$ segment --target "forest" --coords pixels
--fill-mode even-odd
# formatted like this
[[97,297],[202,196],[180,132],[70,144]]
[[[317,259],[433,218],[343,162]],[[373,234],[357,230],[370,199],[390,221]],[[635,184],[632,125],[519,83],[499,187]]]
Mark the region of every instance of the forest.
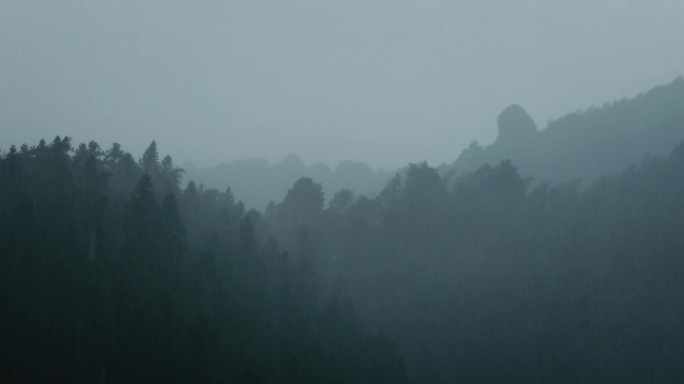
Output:
[[[105,149],[93,141],[76,145],[67,137],[4,149],[0,162],[0,383],[48,382],[365,383],[675,383],[684,381],[684,147],[681,114],[662,120],[647,110],[637,119],[620,120],[615,105],[573,116],[576,121],[603,114],[593,128],[601,137],[601,121],[655,121],[680,135],[667,154],[641,153],[640,160],[590,180],[537,180],[518,170],[514,157],[445,173],[424,162],[412,164],[389,179],[378,196],[368,197],[344,188],[327,197],[320,182],[305,176],[293,182],[280,201],[271,202],[263,211],[248,209],[234,197],[231,186],[215,189],[183,179],[183,172],[168,155],[162,158],[154,140],[138,160],[116,143]],[[570,117],[543,132],[576,132],[586,141],[587,130],[574,129]]]
[[342,189],[348,189],[368,197],[374,197],[382,191],[386,182],[393,176],[395,172],[380,170],[375,170],[365,163],[351,160],[343,161],[333,167],[321,162],[306,166],[303,160],[294,154],[290,154],[280,162],[271,165],[266,159],[244,159],[236,160],[228,164],[222,163],[212,167],[198,167],[188,161],[181,166],[184,170],[183,179],[195,181],[198,185],[203,184],[208,187],[222,189],[227,185],[231,186],[235,198],[243,203],[248,210],[252,208],[263,210],[270,201],[281,201],[285,196],[287,191],[296,180],[302,177],[309,177],[321,184],[326,199],[330,198],[338,191]]
[[485,163],[494,164],[510,158],[524,175],[533,176],[536,182],[581,180],[585,185],[607,174],[619,173],[632,164],[640,162],[645,155],[667,155],[675,144],[683,139],[681,125],[684,120],[684,78],[680,76],[668,84],[657,86],[630,99],[626,98],[582,111],[578,111],[549,122],[544,129],[539,130],[530,116],[520,106],[514,105],[504,110],[497,119],[498,137],[493,143],[484,146],[475,141],[449,166],[444,166],[445,170],[472,171]]

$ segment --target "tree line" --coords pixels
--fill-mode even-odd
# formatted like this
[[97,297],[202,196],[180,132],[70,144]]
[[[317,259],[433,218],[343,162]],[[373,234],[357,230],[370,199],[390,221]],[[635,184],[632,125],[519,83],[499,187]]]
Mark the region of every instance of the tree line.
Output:
[[53,142],[10,149],[0,160],[0,306],[0,382],[224,382],[259,383],[284,382],[302,383],[405,382],[404,368],[393,341],[379,333],[366,331],[349,300],[320,296],[312,283],[314,271],[294,262],[306,246],[287,252],[271,237],[263,239],[259,235],[260,214],[235,201],[229,188],[222,192],[189,183],[183,190],[179,186],[181,171],[168,155],[160,160],[154,141],[137,162],[117,144],[104,151],[95,141],[72,148],[71,139],[56,137]]
[[227,187],[223,192],[190,182],[179,187],[181,171],[168,156],[160,161],[154,141],[138,162],[116,144],[104,151],[94,142],[73,148],[68,137],[11,150],[0,158],[0,298],[2,307],[0,375],[8,381],[80,381],[129,382],[154,380],[213,382],[393,382],[473,383],[680,382],[684,377],[684,235],[684,142],[667,156],[647,158],[620,173],[590,182],[533,183],[509,161],[483,165],[472,171],[442,175],[426,163],[412,164],[389,180],[379,196],[368,198],[343,189],[326,201],[322,185],[309,177],[296,180],[281,202],[271,202],[264,211],[246,210]]

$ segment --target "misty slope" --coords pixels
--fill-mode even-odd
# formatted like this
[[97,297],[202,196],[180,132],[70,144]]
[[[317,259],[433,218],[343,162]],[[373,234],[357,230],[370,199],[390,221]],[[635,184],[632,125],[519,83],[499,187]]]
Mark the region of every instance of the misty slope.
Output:
[[366,163],[355,161],[342,161],[333,169],[323,163],[317,163],[307,167],[298,156],[292,154],[283,159],[280,163],[270,164],[265,160],[246,159],[233,161],[229,164],[223,163],[213,167],[205,168],[197,168],[190,164],[184,164],[185,173],[184,180],[193,180],[210,188],[225,189],[226,186],[230,186],[237,200],[242,201],[246,207],[262,210],[272,201],[277,202],[283,199],[288,188],[298,179],[302,177],[309,177],[323,185],[323,191],[326,199],[331,198],[338,190],[347,189],[359,195],[374,197],[380,192],[393,173],[388,171],[371,169]]
[[7,315],[0,318],[0,382],[91,382],[105,382],[405,383],[485,383],[683,382],[684,376],[684,257],[684,142],[665,157],[655,156],[580,189],[578,182],[530,186],[529,180],[508,160],[445,180],[426,163],[413,164],[390,180],[377,198],[356,197],[348,191],[337,193],[325,209],[322,186],[308,177],[297,180],[282,200],[261,214],[236,202],[231,192],[178,185],[180,172],[169,155],[160,161],[154,141],[138,162],[116,144],[104,151],[94,142],[72,149],[70,140],[57,138],[50,144],[12,148],[0,157],[0,305]]
[[396,339],[406,360],[410,379],[417,383],[567,383],[682,382],[684,375],[681,364],[684,353],[683,275],[684,257],[684,207],[681,197],[684,190],[684,142],[666,156],[647,159],[614,176],[601,178],[582,189],[577,181],[559,184],[543,183],[530,190],[529,181],[510,161],[484,166],[446,182],[427,164],[410,166],[405,176],[395,178],[375,201],[360,201],[336,218],[336,230],[325,237],[340,244],[336,251],[344,255],[338,263],[340,289],[352,297],[364,319]]
[[499,117],[498,123],[499,135],[493,144],[483,147],[475,142],[460,155],[450,168],[451,172],[471,171],[486,163],[495,164],[506,159],[511,159],[524,175],[532,176],[537,181],[566,181],[581,179],[586,182],[606,174],[614,174],[649,155],[663,155],[672,150],[674,144],[684,139],[684,79],[679,77],[670,84],[656,87],[632,99],[626,99],[572,113],[549,123],[545,130],[537,131],[532,121],[521,108],[514,106],[507,108]]
[[[443,177],[426,163],[412,164],[392,178],[375,198],[359,197],[348,191],[337,192],[325,206],[324,189],[318,178],[281,179],[309,169],[294,155],[272,168],[264,163],[244,172],[242,180],[259,180],[262,189],[283,194],[261,214],[236,201],[241,181],[228,181],[220,190],[180,184],[181,172],[169,155],[161,160],[154,141],[138,161],[117,144],[104,151],[95,141],[73,148],[68,137],[0,153],[0,309],[0,382],[105,382],[404,383],[505,383],[684,382],[684,163],[684,141],[676,138],[682,130],[682,79],[632,99],[564,117],[540,133],[520,106],[508,107],[499,118],[500,137],[492,146],[467,149],[458,162],[473,161],[473,170]],[[530,183],[532,172],[548,172],[548,179],[563,180],[576,173],[614,174],[585,182]],[[641,159],[644,148],[670,154]],[[519,160],[490,160],[506,154],[519,156]],[[493,163],[476,166],[478,156]]]

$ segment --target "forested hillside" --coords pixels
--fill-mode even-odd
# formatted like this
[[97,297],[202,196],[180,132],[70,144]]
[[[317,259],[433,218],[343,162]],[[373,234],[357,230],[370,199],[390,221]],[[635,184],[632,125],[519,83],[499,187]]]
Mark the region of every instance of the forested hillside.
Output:
[[282,249],[273,237],[261,238],[258,231],[264,224],[258,211],[245,212],[241,203],[235,202],[230,190],[198,189],[192,181],[182,190],[178,184],[180,171],[168,156],[160,161],[154,141],[138,163],[117,144],[103,151],[95,141],[72,148],[69,138],[56,138],[49,145],[42,141],[36,146],[12,147],[0,160],[0,266],[0,382],[79,382],[122,383],[145,382],[238,382],[243,383],[404,382],[404,368],[394,342],[381,334],[366,332],[349,301],[320,295],[314,270],[306,266],[308,240],[302,239],[290,251]]
[[427,164],[411,165],[406,178],[395,178],[377,200],[356,202],[336,223],[347,230],[335,230],[337,242],[345,245],[345,258],[339,262],[341,284],[371,323],[396,338],[407,361],[412,382],[518,382],[522,383],[577,382],[676,382],[684,379],[681,361],[684,356],[684,235],[684,181],[684,145],[679,145],[669,157],[649,159],[615,177],[604,177],[582,190],[577,182],[540,185],[530,190],[529,183],[508,160],[444,181]]
[[520,106],[514,105],[503,111],[497,120],[498,136],[494,143],[483,147],[476,142],[464,150],[450,168],[452,172],[472,171],[486,163],[495,164],[508,158],[516,164],[524,175],[531,176],[538,182],[551,181],[570,181],[581,179],[588,183],[603,175],[618,173],[633,163],[639,162],[647,155],[667,155],[674,144],[684,140],[684,78],[680,77],[669,84],[656,87],[632,99],[624,99],[586,110],[574,112],[554,121],[550,121],[545,129],[538,131],[534,122]]
[[0,0],[0,384],[146,384],[150,383],[251,384],[684,384],[684,48],[684,0],[625,1],[259,0]]
[[[230,185],[216,190],[191,181],[181,184],[182,172],[168,155],[161,160],[154,141],[138,160],[116,143],[104,151],[96,142],[74,146],[68,137],[10,148],[0,156],[0,377],[0,382],[50,382],[429,383],[534,383],[635,382],[672,383],[684,381],[684,149],[684,141],[666,155],[648,156],[617,171],[612,168],[631,159],[636,138],[665,149],[664,137],[672,139],[684,132],[684,126],[673,103],[665,115],[646,107],[652,98],[668,101],[684,83],[680,80],[638,98],[562,119],[539,133],[521,107],[510,107],[499,117],[503,141],[524,147],[531,141],[570,134],[563,123],[592,121],[583,141],[601,143],[621,131],[624,139],[578,157],[577,170],[586,169],[594,153],[605,153],[606,176],[584,181],[546,182],[534,179],[510,160],[488,163],[465,172],[440,172],[426,163],[412,164],[389,180],[377,196],[370,198],[343,188],[326,199],[323,185],[315,178],[301,177],[262,211],[246,209],[234,196]],[[527,164],[550,164],[547,170],[561,180],[574,171],[558,168],[563,151],[548,143]],[[473,149],[469,161],[503,146],[496,143],[486,149]],[[573,139],[579,132],[567,137],[568,148],[586,148]],[[654,130],[640,130],[652,122]]]
[[[684,139],[684,133],[680,128],[684,121],[684,79],[680,77],[669,84],[656,87],[632,99],[624,99],[572,113],[548,123],[541,131],[521,106],[513,105],[502,112],[497,120],[498,136],[493,143],[483,146],[476,142],[464,149],[453,163],[440,165],[439,172],[443,175],[452,175],[475,170],[485,164],[496,164],[504,160],[511,160],[523,174],[533,178],[533,184],[549,181],[558,182],[580,180],[587,184],[601,176],[618,173],[649,155],[667,155],[674,144]],[[324,195],[327,201],[339,190],[346,189],[370,198],[376,197],[394,173],[383,170],[373,170],[364,162],[344,161],[332,168],[322,162],[307,166],[297,155],[291,154],[279,162],[271,164],[266,160],[244,159],[209,167],[197,167],[191,163],[184,164],[184,181],[192,180],[209,188],[220,188],[230,185],[236,198],[244,203],[246,207],[263,210],[269,202],[282,200],[288,187],[302,176],[312,178],[323,186]]]
[[68,137],[10,151],[0,159],[0,285],[2,309],[0,374],[3,382],[140,382],[144,381],[211,382],[404,382],[404,358],[412,382],[676,382],[684,378],[681,360],[684,356],[684,235],[684,144],[665,157],[653,157],[613,177],[602,178],[583,190],[578,183],[543,184],[529,190],[529,183],[508,160],[445,180],[426,164],[412,164],[404,176],[395,176],[376,199],[357,198],[349,191],[339,191],[325,209],[321,185],[305,177],[295,183],[281,203],[271,205],[262,215],[235,202],[230,190],[199,189],[192,181],[182,190],[178,185],[179,171],[168,156],[159,162],[154,142],[138,162],[116,144],[104,152],[95,142],[72,149]]

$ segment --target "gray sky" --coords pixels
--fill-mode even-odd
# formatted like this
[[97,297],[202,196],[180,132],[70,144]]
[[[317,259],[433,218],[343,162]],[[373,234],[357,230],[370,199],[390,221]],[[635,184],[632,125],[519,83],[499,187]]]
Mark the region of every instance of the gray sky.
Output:
[[290,153],[297,153],[308,163],[324,161],[333,166],[345,159],[366,161],[373,167],[399,167],[411,161],[452,162],[473,139],[487,144],[496,137],[496,115],[511,103],[521,104],[540,126],[569,112],[639,93],[684,74],[684,0],[559,0],[369,1],[353,0],[205,1],[153,0],[0,0],[0,144],[3,151],[11,144],[36,144],[39,139],[68,134],[78,142],[94,139],[106,148],[116,141],[137,157],[154,138],[163,154],[171,154],[178,164],[190,159],[200,166],[242,158],[266,158],[277,162]]

